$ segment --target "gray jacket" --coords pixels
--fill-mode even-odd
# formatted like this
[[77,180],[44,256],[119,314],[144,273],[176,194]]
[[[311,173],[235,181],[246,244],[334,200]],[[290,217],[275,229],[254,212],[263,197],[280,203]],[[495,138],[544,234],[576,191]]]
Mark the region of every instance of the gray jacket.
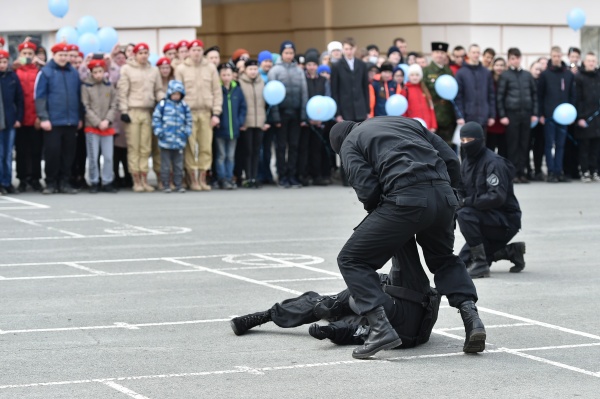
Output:
[[284,85],[286,89],[286,95],[282,103],[276,106],[272,106],[270,111],[272,119],[276,123],[281,122],[281,114],[292,114],[300,111],[300,115],[301,121],[307,121],[306,106],[308,99],[308,92],[306,80],[304,72],[295,62],[287,63],[282,62],[276,65],[269,71],[268,76],[269,81],[276,80],[281,81]]

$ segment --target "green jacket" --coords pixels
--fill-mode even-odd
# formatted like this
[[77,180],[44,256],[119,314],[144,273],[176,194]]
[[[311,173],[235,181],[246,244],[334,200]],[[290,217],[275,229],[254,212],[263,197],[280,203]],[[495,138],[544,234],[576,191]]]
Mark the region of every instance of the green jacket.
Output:
[[446,142],[450,143],[456,123],[456,119],[452,102],[440,98],[435,89],[435,82],[440,75],[449,75],[454,76],[451,70],[447,65],[441,68],[432,61],[428,66],[423,69],[423,78],[426,85],[431,94],[438,126],[438,133]]

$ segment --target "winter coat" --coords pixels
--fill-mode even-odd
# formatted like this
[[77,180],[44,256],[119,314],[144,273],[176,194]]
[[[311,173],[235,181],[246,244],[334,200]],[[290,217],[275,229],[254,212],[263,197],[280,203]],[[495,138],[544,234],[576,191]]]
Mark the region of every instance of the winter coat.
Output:
[[268,81],[277,80],[283,83],[286,89],[286,94],[282,103],[271,107],[271,113],[274,122],[279,123],[283,114],[294,114],[300,111],[300,117],[301,121],[307,121],[308,119],[306,112],[306,104],[308,100],[308,90],[304,72],[295,62],[289,63],[282,62],[277,64],[268,72]]
[[390,96],[397,94],[397,83],[394,81],[382,82],[376,78],[370,84],[369,90],[370,98],[370,116],[386,116],[387,114],[385,107],[386,103]]
[[506,117],[508,112],[522,112],[531,115],[539,115],[538,105],[537,86],[530,72],[520,68],[516,69],[511,67],[500,76],[497,86],[497,110],[500,118]]
[[[116,117],[118,96],[116,90],[108,79],[98,82],[89,76],[82,85],[81,92],[82,102],[85,109],[85,119],[86,133],[91,132],[88,128],[97,128],[103,120],[107,120],[112,123]],[[114,134],[114,128],[110,125],[110,132],[104,133],[94,129],[93,133],[104,135],[110,135]]]
[[424,120],[429,130],[437,130],[438,126],[433,105],[427,98],[427,97],[423,91],[421,84],[414,84],[407,82],[403,95],[408,99],[408,108],[404,116],[411,118],[419,118]]
[[590,122],[586,120],[600,110],[600,71],[597,69],[593,71],[586,71],[582,68],[575,77],[577,101],[576,100],[578,114],[577,119],[585,119],[588,125],[588,128],[582,128],[577,125],[575,129],[575,137],[578,139],[583,139],[600,138],[600,114],[595,116]]
[[186,90],[186,102],[193,111],[206,111],[218,116],[222,113],[223,100],[220,79],[216,67],[204,57],[199,64],[194,63],[191,58],[187,58],[183,63],[176,67],[175,72],[175,79],[183,82]]
[[53,126],[77,126],[80,120],[82,106],[80,101],[81,83],[77,72],[70,64],[60,67],[54,60],[50,60],[41,70],[37,78],[35,89],[35,97],[36,111],[40,121],[50,121]]
[[447,66],[440,67],[432,61],[428,66],[423,69],[423,80],[431,95],[438,125],[438,129],[442,129],[447,130],[449,134],[443,137],[446,142],[451,143],[454,127],[456,120],[455,111],[452,102],[442,99],[437,93],[435,89],[435,83],[438,78],[443,75],[447,75],[454,76],[450,68]]
[[158,69],[153,67],[148,63],[141,65],[133,59],[129,59],[125,65],[120,70],[120,77],[117,85],[119,102],[119,109],[122,114],[127,114],[129,110],[134,108],[145,109],[153,109],[157,102],[161,100],[164,96],[164,92],[162,87],[162,83]]
[[34,64],[25,64],[27,65],[22,65],[15,69],[15,71],[18,77],[22,87],[24,99],[24,115],[22,125],[30,127],[35,125],[37,117],[35,106],[35,84],[39,70],[38,66]]
[[[506,126],[501,124],[500,122],[500,118],[498,110],[499,102],[498,100],[496,103],[496,115],[495,122],[492,126],[488,126],[487,131],[488,134],[505,134],[506,130]],[[497,97],[498,91],[498,81],[494,80],[494,87],[496,95]],[[534,79],[534,84],[536,87],[536,94],[537,92],[537,84]],[[536,95],[536,103],[537,101],[537,93]]]
[[240,133],[240,127],[244,125],[247,112],[247,107],[243,92],[236,81],[232,81],[229,91],[226,87],[222,86],[223,104],[223,111],[220,117],[220,123],[214,130],[214,137],[233,140],[238,138]]
[[346,59],[342,58],[340,61],[332,65],[331,82],[332,97],[336,101],[337,107],[336,116],[342,116],[343,120],[359,121],[366,120],[370,112],[370,98],[368,74],[365,63],[358,59],[354,58],[354,70],[351,70]]
[[562,103],[569,103],[575,105],[576,95],[575,90],[575,81],[574,76],[564,62],[561,62],[561,66],[553,66],[550,60],[548,62],[548,67],[540,76],[538,84],[538,93],[540,108],[540,116],[548,118],[552,118],[555,108]]
[[490,71],[484,67],[480,63],[476,65],[465,64],[457,71],[456,78],[459,88],[455,103],[458,109],[462,115],[457,115],[457,118],[463,118],[465,122],[474,121],[486,127],[489,118],[495,119],[496,107],[495,93],[493,85],[493,79]]
[[19,80],[15,72],[11,70],[8,70],[4,72],[0,72],[0,86],[4,116],[5,129],[12,129],[14,126],[16,121],[22,122],[24,114],[24,104],[23,91]]
[[308,93],[308,97],[309,99],[315,96],[319,95],[324,96],[331,97],[331,90],[329,82],[327,79],[319,75],[318,74],[315,78],[311,78],[306,72],[306,78]]
[[249,78],[246,74],[240,74],[239,83],[244,95],[245,101],[247,105],[247,113],[245,121],[243,125],[248,128],[260,128],[262,129],[266,122],[266,103],[262,94],[264,89],[265,84],[262,78],[258,76],[254,79]]
[[[172,80],[169,84],[165,98],[158,103],[154,110],[152,118],[152,123],[154,135],[158,137],[160,148],[172,150],[181,150],[185,148],[188,138],[192,132],[192,117],[191,110],[184,100],[186,93],[183,85],[180,81]],[[177,101],[171,100],[171,95],[175,92],[180,92],[182,96],[181,100]]]

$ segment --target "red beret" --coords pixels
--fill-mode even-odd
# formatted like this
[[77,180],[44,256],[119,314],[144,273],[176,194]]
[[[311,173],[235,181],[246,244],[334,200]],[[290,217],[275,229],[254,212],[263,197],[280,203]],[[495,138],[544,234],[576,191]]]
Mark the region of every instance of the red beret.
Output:
[[69,51],[75,51],[79,52],[79,48],[78,46],[74,44],[71,44],[68,46],[69,48],[68,52]]
[[85,58],[84,54],[83,53],[79,51],[78,53],[79,57],[84,58]]
[[188,48],[190,47],[189,42],[185,40],[181,40],[181,41],[177,43],[177,49],[184,47]]
[[195,39],[189,43],[189,48],[196,47],[204,47],[204,43],[200,40],[199,39]]
[[134,47],[133,51],[135,55],[136,54],[141,50],[148,50],[149,52],[149,48],[148,44],[144,43],[139,43]]
[[5,59],[3,58],[9,59],[9,53],[5,50],[0,50],[0,59]]
[[52,52],[55,53],[62,52],[66,52],[70,51],[70,47],[68,44],[64,43],[56,43],[51,49]]
[[156,62],[156,66],[169,65],[171,64],[171,60],[170,59],[166,57],[162,57]]
[[107,70],[107,66],[105,61],[104,60],[96,59],[92,59],[88,64],[88,68],[91,72],[94,68],[98,67],[102,67],[105,70]]
[[0,36],[0,47],[5,45],[5,41],[3,37]]
[[170,42],[166,44],[165,45],[163,48],[163,53],[165,53],[170,50],[176,50],[177,48],[177,44]]
[[19,52],[23,50],[24,49],[31,49],[35,52],[37,49],[37,48],[36,44],[29,41],[28,41],[21,43],[18,47]]

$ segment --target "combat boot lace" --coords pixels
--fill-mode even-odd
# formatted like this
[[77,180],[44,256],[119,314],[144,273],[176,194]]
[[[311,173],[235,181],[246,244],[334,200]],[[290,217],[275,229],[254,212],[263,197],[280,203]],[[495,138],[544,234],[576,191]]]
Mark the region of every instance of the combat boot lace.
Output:
[[259,312],[239,317],[234,318],[230,321],[230,325],[234,333],[239,336],[244,334],[249,330],[255,327],[266,323],[271,321],[270,311],[263,312]]

